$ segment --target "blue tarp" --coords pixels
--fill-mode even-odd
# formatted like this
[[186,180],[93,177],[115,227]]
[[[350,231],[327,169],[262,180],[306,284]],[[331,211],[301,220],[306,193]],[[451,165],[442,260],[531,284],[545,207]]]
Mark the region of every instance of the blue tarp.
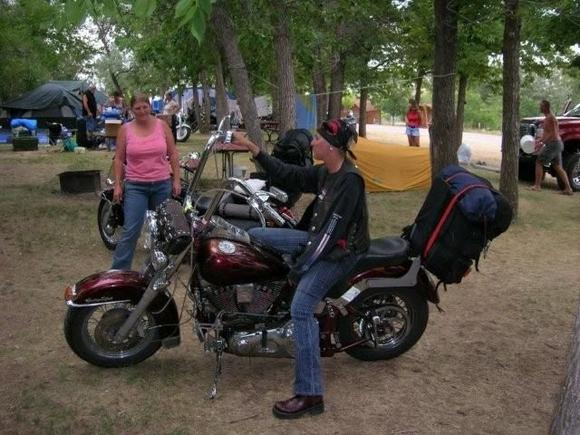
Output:
[[314,130],[317,126],[316,101],[316,96],[312,95],[301,95],[297,94],[295,99],[296,103],[296,128],[302,128],[310,130]]

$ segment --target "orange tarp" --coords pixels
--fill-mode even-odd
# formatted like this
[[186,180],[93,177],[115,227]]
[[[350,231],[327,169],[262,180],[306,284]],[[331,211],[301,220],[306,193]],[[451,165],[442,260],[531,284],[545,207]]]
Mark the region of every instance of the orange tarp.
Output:
[[429,148],[392,145],[371,141],[361,137],[352,149],[358,159],[355,161],[365,180],[367,192],[392,191],[401,191],[415,189],[425,189],[429,187],[431,182],[431,172]]

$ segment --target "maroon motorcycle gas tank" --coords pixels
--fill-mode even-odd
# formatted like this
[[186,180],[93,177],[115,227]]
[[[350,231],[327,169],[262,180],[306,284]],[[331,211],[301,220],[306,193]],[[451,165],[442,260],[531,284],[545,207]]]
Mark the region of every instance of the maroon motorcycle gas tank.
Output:
[[219,238],[211,238],[201,242],[198,253],[201,276],[207,281],[215,285],[230,285],[273,280],[282,279],[286,276],[288,269],[280,258],[260,248],[240,242]]

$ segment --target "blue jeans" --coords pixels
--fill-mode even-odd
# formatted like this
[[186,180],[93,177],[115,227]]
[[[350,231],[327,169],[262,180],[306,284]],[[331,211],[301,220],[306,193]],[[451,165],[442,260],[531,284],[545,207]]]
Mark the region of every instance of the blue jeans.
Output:
[[86,122],[86,128],[87,132],[93,132],[96,130],[97,126],[97,119],[94,117],[85,116]]
[[145,214],[147,210],[153,210],[166,199],[170,197],[172,186],[171,179],[154,182],[140,182],[126,181],[124,187],[123,209],[124,213],[124,221],[123,232],[115,250],[113,257],[112,269],[130,270],[134,254],[136,244],[141,232],[144,221]]
[[[294,395],[323,395],[322,374],[321,375],[319,326],[314,314],[316,307],[333,285],[350,271],[356,262],[356,256],[350,256],[340,261],[334,262],[321,260],[315,263],[301,279],[296,289],[291,306],[291,315],[294,327],[295,347],[295,370]],[[287,229],[261,228],[250,229],[250,234],[259,240],[284,254],[296,255],[303,250],[308,239],[308,233],[303,231]]]

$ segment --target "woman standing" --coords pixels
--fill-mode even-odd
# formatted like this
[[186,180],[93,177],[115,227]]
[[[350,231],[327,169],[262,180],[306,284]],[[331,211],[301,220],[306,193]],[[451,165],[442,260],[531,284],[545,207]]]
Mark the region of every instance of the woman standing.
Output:
[[134,117],[133,121],[122,126],[117,137],[117,143],[114,167],[115,176],[114,201],[123,201],[124,217],[123,233],[114,253],[112,268],[127,270],[131,268],[136,243],[139,237],[144,220],[145,212],[149,209],[153,209],[169,197],[172,191],[174,196],[178,196],[181,189],[177,151],[169,125],[151,115],[151,107],[148,97],[142,94],[136,94],[131,98],[130,107]]
[[417,103],[414,99],[409,99],[409,107],[406,114],[405,118],[406,124],[406,135],[408,136],[409,146],[420,147],[420,134],[419,127],[421,124],[421,117]]

